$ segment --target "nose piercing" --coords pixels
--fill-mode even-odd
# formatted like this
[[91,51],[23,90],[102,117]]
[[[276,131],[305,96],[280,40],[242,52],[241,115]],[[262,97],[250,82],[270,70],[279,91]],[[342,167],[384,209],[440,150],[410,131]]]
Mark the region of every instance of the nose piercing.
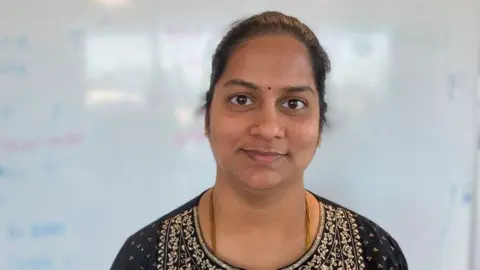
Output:
[[252,127],[256,128],[257,127],[259,126],[258,122],[256,125],[255,123]]
[[249,132],[252,136],[255,132],[254,130],[259,127],[259,126],[258,122],[257,124],[253,124],[249,129]]

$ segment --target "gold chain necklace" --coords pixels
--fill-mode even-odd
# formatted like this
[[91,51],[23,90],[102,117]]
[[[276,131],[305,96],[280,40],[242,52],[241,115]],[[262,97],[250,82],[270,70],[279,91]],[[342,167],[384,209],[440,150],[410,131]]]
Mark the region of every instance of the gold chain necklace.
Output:
[[[210,220],[211,228],[210,233],[211,243],[214,254],[217,253],[216,250],[216,233],[215,216],[214,207],[213,192],[213,188],[211,189],[210,198]],[[305,241],[306,247],[306,251],[309,251],[308,250],[311,245],[311,234],[310,236],[311,228],[311,221],[309,207],[307,199],[307,196],[305,196],[305,204],[306,208],[305,219],[305,225],[306,237]]]

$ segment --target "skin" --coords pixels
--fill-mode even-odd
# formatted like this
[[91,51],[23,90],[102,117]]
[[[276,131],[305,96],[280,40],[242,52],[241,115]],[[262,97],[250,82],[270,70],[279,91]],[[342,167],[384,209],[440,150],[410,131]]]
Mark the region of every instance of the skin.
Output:
[[[308,51],[301,42],[289,35],[267,35],[248,39],[237,47],[230,57],[226,69],[216,85],[210,113],[210,126],[205,127],[217,165],[217,176],[213,194],[217,245],[215,255],[226,262],[237,267],[252,269],[276,269],[294,262],[305,253],[305,223],[306,197],[311,218],[311,229],[309,233],[314,240],[319,222],[319,202],[303,188],[304,171],[312,160],[320,140],[318,92],[316,88]],[[211,249],[210,201],[213,193],[209,190],[200,200],[199,215],[202,235]]]

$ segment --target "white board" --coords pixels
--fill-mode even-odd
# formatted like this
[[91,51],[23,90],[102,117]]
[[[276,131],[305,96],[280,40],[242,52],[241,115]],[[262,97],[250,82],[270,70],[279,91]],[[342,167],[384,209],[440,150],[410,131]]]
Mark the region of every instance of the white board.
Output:
[[128,235],[195,196],[214,182],[215,163],[203,134],[203,120],[195,112],[208,85],[210,58],[216,44],[231,22],[257,12],[272,9],[287,12],[305,21],[315,31],[331,57],[333,68],[328,85],[329,118],[331,125],[325,132],[323,143],[307,173],[306,185],[313,191],[369,217],[389,231],[400,243],[412,269],[467,270],[472,257],[473,188],[476,171],[476,90],[478,49],[478,9],[472,8],[473,0],[443,1],[297,1],[295,5],[288,1],[175,1],[66,1],[0,0],[0,269],[13,270],[43,269],[60,270],[108,269],[120,246]]

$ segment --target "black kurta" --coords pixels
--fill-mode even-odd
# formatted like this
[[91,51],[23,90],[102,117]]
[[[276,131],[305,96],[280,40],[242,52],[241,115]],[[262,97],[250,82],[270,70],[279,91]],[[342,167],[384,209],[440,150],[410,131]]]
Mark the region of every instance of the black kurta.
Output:
[[[403,270],[408,269],[406,260],[397,242],[384,230],[368,219],[321,197],[316,196],[319,201],[321,214],[321,221],[317,235],[310,249],[300,258],[292,264],[281,268],[286,270],[299,269],[305,270],[314,269],[329,269],[360,270],[364,269]],[[208,269],[239,269],[221,260],[211,253],[205,243],[200,230],[197,208],[201,195],[145,227],[128,238],[120,250],[111,266],[111,270]]]

